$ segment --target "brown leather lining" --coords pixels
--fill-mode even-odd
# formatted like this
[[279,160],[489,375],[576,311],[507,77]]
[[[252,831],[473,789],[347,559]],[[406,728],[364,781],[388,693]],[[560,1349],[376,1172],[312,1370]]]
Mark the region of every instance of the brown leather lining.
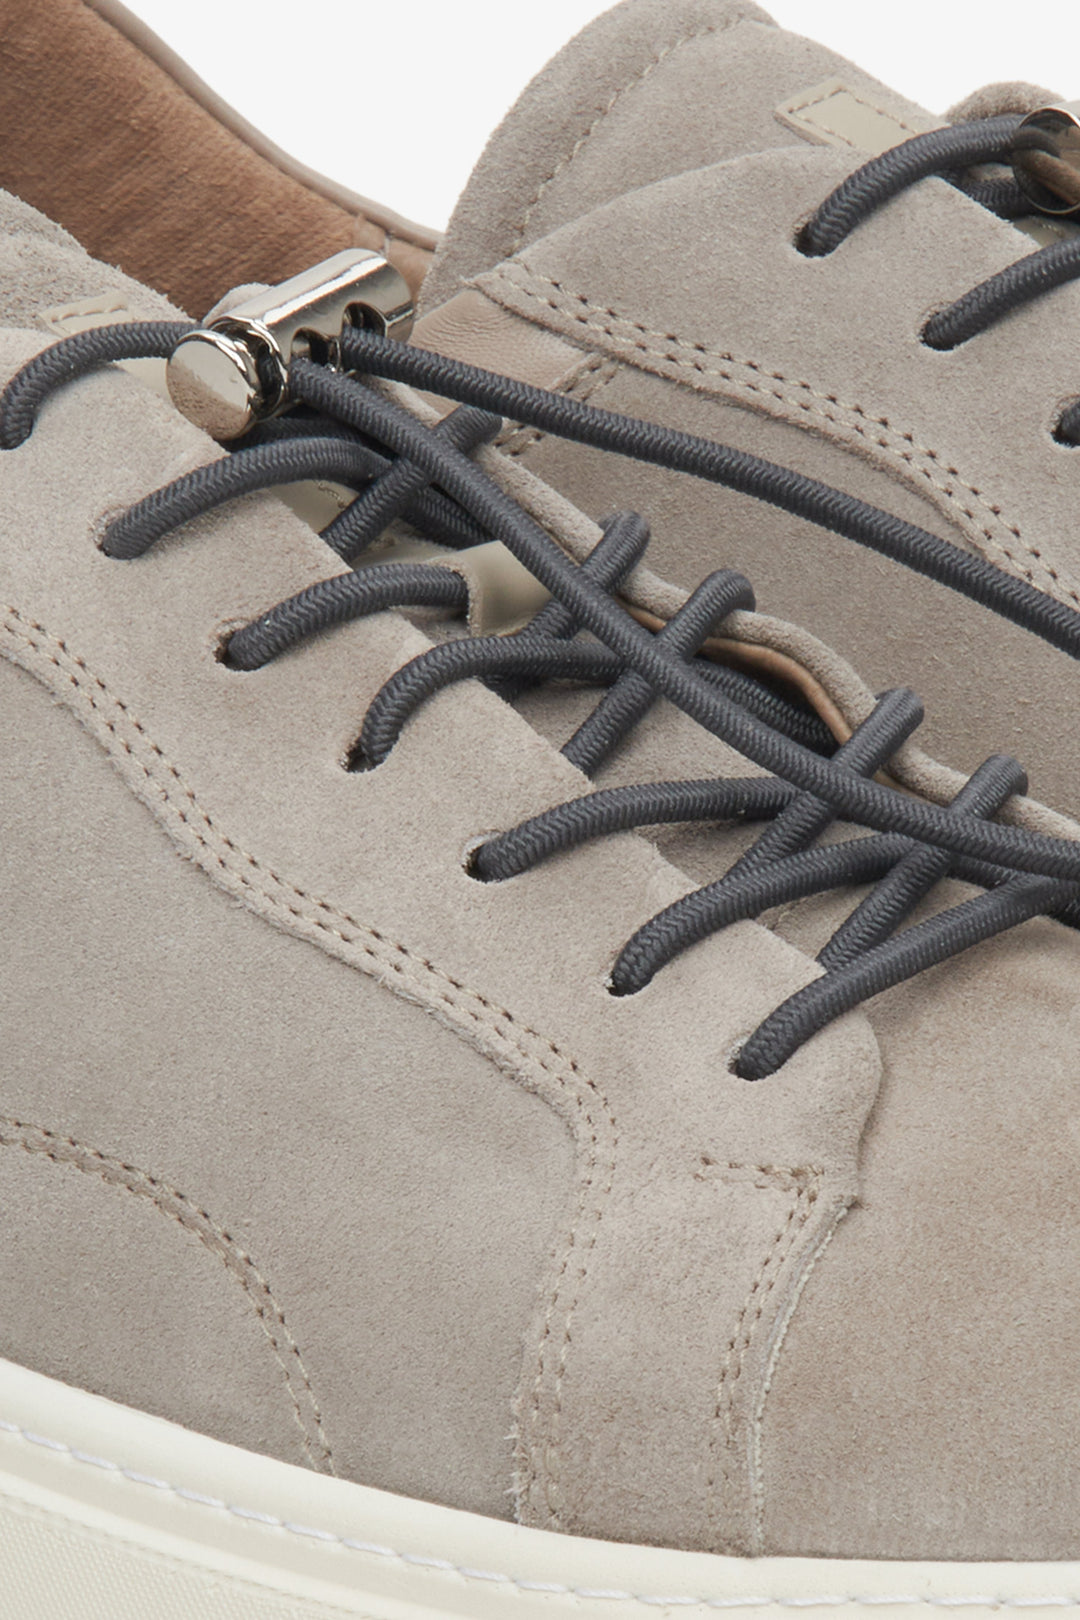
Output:
[[392,236],[385,227],[286,172],[229,126],[116,25],[79,0],[0,0],[0,184],[65,227],[92,253],[156,288],[193,315],[202,315],[229,287],[251,281],[275,282],[348,245],[384,250],[417,291],[430,257],[430,240]]

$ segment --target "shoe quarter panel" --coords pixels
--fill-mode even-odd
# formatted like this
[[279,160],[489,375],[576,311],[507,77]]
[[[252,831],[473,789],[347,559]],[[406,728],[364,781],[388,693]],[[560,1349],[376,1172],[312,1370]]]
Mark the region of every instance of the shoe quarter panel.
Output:
[[[369,700],[389,673],[426,644],[420,633],[392,615],[345,627],[248,676],[228,670],[215,656],[221,632],[329,571],[320,543],[269,496],[188,526],[137,563],[114,563],[94,547],[103,516],[213,452],[206,442],[125,377],[112,374],[80,382],[48,403],[29,442],[3,458],[4,650],[79,718],[196,872],[304,953],[316,946],[322,973],[348,968],[319,1000],[332,1024],[356,969],[432,1016],[571,1124],[576,1146],[575,1192],[566,1197],[559,1136],[499,1095],[504,1133],[516,1107],[563,1195],[539,1192],[540,1168],[523,1175],[538,1226],[513,1254],[552,1253],[529,1330],[521,1320],[516,1477],[524,1517],[624,1537],[650,1535],[703,1547],[752,1545],[752,1442],[772,1342],[817,1244],[856,1190],[856,1148],[877,1081],[876,1055],[861,1016],[844,1019],[804,1048],[771,1083],[750,1087],[726,1068],[734,1043],[814,971],[807,958],[752,923],[688,951],[639,996],[617,1000],[605,989],[610,963],[632,931],[689,885],[644,839],[614,837],[503,885],[478,885],[463,868],[469,841],[583,791],[585,781],[492,694],[477,686],[444,693],[416,714],[385,765],[357,776],[340,767]],[[430,1346],[439,1324],[417,1324],[424,1291],[403,1286],[391,1314],[367,1326],[408,1383],[411,1336]],[[311,1173],[313,1232],[346,1230],[363,1180],[362,1163],[347,1163],[339,1178]],[[403,1410],[414,1434],[431,1399],[451,1407],[461,1393],[420,1380],[386,1401],[386,1423]],[[294,1102],[305,1156],[335,1108],[336,1086]],[[652,1414],[670,1369],[666,1408],[679,1418],[671,1445],[658,1448]],[[469,1310],[469,1268],[463,1257],[454,1270],[448,1317]],[[450,1488],[431,1457],[409,1463],[427,1493],[446,1496]],[[412,1025],[419,1066],[460,1076],[460,1060],[434,1055]],[[276,1101],[247,1122],[240,1139],[252,1154],[278,1109]],[[499,1308],[506,1324],[537,1284],[517,1277]],[[452,1131],[452,1111],[436,1113],[418,1162],[440,1150],[432,1138]],[[410,1190],[405,1223],[434,1219],[424,1189]],[[342,1267],[314,1261],[305,1287],[333,1287]],[[475,1342],[476,1322],[449,1350],[459,1372]],[[508,1187],[462,1219],[491,1221]],[[545,1224],[552,1196],[564,1203],[554,1243]],[[490,1443],[505,1412],[497,1396],[485,1419]],[[476,1474],[492,1502],[494,1450]],[[459,1436],[468,1428],[470,1394],[449,1421]],[[732,1354],[739,1360],[737,1400],[723,1384]],[[351,1239],[362,1250],[372,1231],[360,1219]],[[469,1164],[468,1129],[450,1155]]]

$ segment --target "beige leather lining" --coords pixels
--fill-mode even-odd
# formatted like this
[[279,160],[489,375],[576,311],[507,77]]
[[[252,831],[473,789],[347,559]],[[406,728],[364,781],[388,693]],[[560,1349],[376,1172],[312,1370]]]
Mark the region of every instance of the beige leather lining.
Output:
[[230,287],[244,282],[275,282],[349,245],[384,250],[417,292],[435,245],[435,236],[297,167],[208,91],[138,20],[110,0],[91,5],[81,0],[0,0],[0,184],[71,231],[88,250],[154,287],[193,315],[201,315]]
[[855,148],[875,155],[933,126],[930,116],[911,122],[873,101],[865,89],[858,89],[835,77],[802,91],[777,107],[776,116],[780,122],[815,143]]
[[[806,669],[793,659],[773,648],[715,636],[702,643],[702,652],[716,663],[757,675],[764,675],[799,694],[817,713],[840,744],[845,742],[852,736],[852,727],[819,681]],[[640,623],[651,630],[660,631],[666,622],[659,616],[639,607],[624,602],[629,613]]]

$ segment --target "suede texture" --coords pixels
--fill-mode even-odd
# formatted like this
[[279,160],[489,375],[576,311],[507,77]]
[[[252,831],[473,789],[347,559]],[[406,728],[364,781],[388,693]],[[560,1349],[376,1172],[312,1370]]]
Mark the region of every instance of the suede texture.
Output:
[[[517,716],[479,689],[445,694],[414,718],[388,764],[359,778],[338,769],[372,691],[424,638],[391,617],[336,632],[250,677],[228,673],[212,656],[220,632],[334,566],[274,500],[252,500],[171,538],[140,564],[114,564],[92,550],[102,515],[214,451],[127,378],[109,374],[56,396],[27,446],[0,461],[14,726],[12,863],[48,896],[48,858],[61,848],[54,910],[28,920],[16,1011],[35,1033],[32,1066],[16,1077],[6,1137],[21,1199],[63,1239],[57,1299],[81,1258],[69,1235],[94,1202],[106,1272],[157,1274],[169,1244],[187,1244],[191,1315],[110,1288],[89,1332],[34,1304],[19,1355],[95,1387],[120,1388],[242,1443],[327,1465],[290,1345],[302,1359],[333,1465],[355,1477],[572,1531],[738,1552],[986,1559],[1077,1557],[1067,1505],[1075,1493],[1078,1204],[1072,1171],[1077,937],[1039,922],[870,1004],[885,1085],[862,1017],[834,1026],[762,1087],[739,1086],[724,1069],[733,1042],[813,968],[808,956],[853,898],[811,902],[694,947],[636,997],[613,1003],[602,985],[626,934],[689,882],[724,871],[739,843],[721,830],[664,836],[683,874],[640,838],[613,838],[502,886],[477,886],[461,869],[468,841],[584,787],[536,733],[562,740],[575,715],[564,696],[537,695]],[[901,509],[957,535],[947,496],[806,419],[806,410],[682,366],[686,312],[796,344],[807,313],[786,282],[752,302],[736,280],[671,277],[670,264],[711,248],[772,189],[775,217],[845,170],[841,154],[809,151],[767,108],[833,69],[796,41],[783,74],[749,65],[785,36],[726,7],[701,7],[688,19],[711,52],[721,34],[746,46],[739,95],[769,133],[701,160],[767,143],[787,148],[680,180],[691,43],[643,73],[661,21],[685,32],[684,8],[622,7],[599,40],[634,94],[589,85],[573,154],[536,199],[536,241],[507,268],[497,206],[479,285],[433,313],[422,341],[719,436],[766,435],[839,482],[852,470]],[[771,607],[835,607],[841,646],[851,646],[857,558],[839,542],[834,573],[805,566],[815,532],[708,491],[508,430],[501,455],[507,484],[544,505],[525,469],[546,471],[591,512],[638,504],[654,521],[663,570],[688,585],[709,568],[738,560],[761,587]],[[104,749],[134,797],[116,816],[126,847],[71,845],[69,808],[31,833],[34,783],[57,771],[71,710]],[[10,306],[30,326],[42,304],[115,284],[27,212],[8,211]],[[661,706],[603,773],[603,781],[745,767]],[[341,1080],[355,1049],[355,1136],[375,1117],[409,1170],[404,1189],[376,1162],[370,1189],[325,1175],[320,1122],[341,1120]],[[872,699],[842,660],[776,621],[740,615],[739,635],[802,661],[851,724]],[[132,1040],[169,1078],[118,1103],[114,992],[103,1027],[102,955],[143,1007]],[[176,1336],[214,1312],[222,1326],[215,1399],[171,1375]],[[636,176],[638,91],[685,104],[658,168]],[[124,788],[83,742],[73,785],[106,825]],[[956,776],[911,747],[893,767],[908,784],[943,799]],[[284,1175],[263,1131],[290,1104],[296,1166]],[[252,1329],[244,1285],[289,1327],[268,1350]],[[359,1260],[329,1307],[319,1288],[344,1271],[327,1235],[345,1229]],[[114,918],[111,899],[137,843],[146,885]],[[244,989],[208,1022],[179,1015],[232,977]],[[220,1050],[250,1129],[222,1130]],[[640,571],[631,594],[663,615],[680,594]],[[834,296],[840,354],[852,352],[853,280]],[[187,973],[173,986],[157,918],[179,933]],[[448,246],[449,277],[470,220],[487,220],[476,186]],[[889,649],[876,619],[872,680],[907,635],[902,613]],[[505,1270],[489,1238],[517,1199]],[[287,1014],[297,1045],[287,1046],[275,1010],[302,956]],[[19,1293],[37,1252],[24,1234],[10,1287]],[[1062,831],[1059,818],[1029,802],[1012,817]],[[880,293],[890,319],[910,311],[891,282]],[[60,702],[50,726],[28,672]],[[355,1027],[340,981],[368,996]],[[444,1424],[425,1448],[424,1413],[435,1402]],[[609,28],[640,27],[624,60]],[[530,206],[533,170],[506,190]],[[57,957],[69,914],[79,951]],[[244,1000],[261,973],[270,1010]],[[13,335],[10,364],[42,338]],[[479,1282],[466,1267],[473,1244],[487,1259]],[[136,1173],[167,1192],[132,1196]],[[59,959],[65,1016],[54,1030]],[[212,934],[204,981],[194,962]]]
[[[619,200],[479,279],[478,290],[499,306],[498,331],[508,310],[567,341],[564,378],[590,377],[592,402],[711,436],[827,480],[980,554],[1072,606],[1080,568],[1067,518],[1080,476],[1075,452],[1053,439],[1053,422],[1076,385],[1077,357],[1061,333],[1080,291],[1064,287],[951,354],[932,352],[917,337],[926,315],[1018,256],[1018,233],[931,181],[858,231],[835,256],[808,261],[791,244],[795,226],[844,174],[846,158],[823,148],[754,156],[662,183]],[[932,750],[968,770],[990,752],[1005,748],[1025,761],[1036,794],[1070,815],[1080,806],[1077,753],[1059,723],[1060,704],[1080,679],[1072,660],[962,597],[810,525],[691,479],[532,437],[518,448],[525,462],[596,514],[613,505],[642,509],[655,531],[655,565],[687,587],[716,565],[741,567],[770,611],[807,621],[878,686],[913,684],[928,704],[927,740]],[[685,283],[666,274],[671,259],[698,253],[710,272]],[[418,340],[443,349],[444,310],[422,322]],[[549,350],[525,368],[537,380],[556,380]],[[507,364],[529,353],[522,335],[507,346]],[[1008,371],[1008,391],[987,390],[987,379]],[[1043,357],[1037,368],[1017,364],[1032,349]],[[472,330],[488,324],[470,302]]]
[[[939,181],[928,181],[883,209],[828,259],[808,261],[793,246],[799,226],[863,155],[809,145],[774,112],[783,100],[835,75],[915,130],[928,126],[919,109],[900,109],[854,69],[732,7],[662,8],[637,0],[602,18],[544,72],[494,137],[453,221],[431,281],[417,342],[613,408],[732,443],[848,489],[1076,605],[1080,564],[1073,537],[1078,454],[1051,437],[1058,411],[1077,392],[1076,287],[1056,290],[950,355],[918,341],[925,317],[1032,249],[1029,240]],[[883,1052],[883,1082],[862,1147],[860,1198],[812,1269],[786,1334],[777,1332],[758,1445],[756,1550],[770,1554],[987,1560],[1075,1558],[1079,1202],[1076,1190],[1076,936],[1040,920],[875,1000],[866,1008]],[[1080,808],[1080,758],[1069,718],[1080,696],[1070,660],[970,603],[834,536],[709,486],[511,428],[502,453],[546,478],[595,516],[616,507],[642,510],[654,530],[653,567],[688,588],[718,565],[743,568],[766,609],[803,621],[858,666],[871,689],[913,684],[929,705],[919,742],[966,772],[991,752],[1013,751],[1028,765],[1034,791],[1065,814]],[[843,895],[789,907],[768,919],[778,933],[814,953],[853,902]],[[664,850],[699,881],[725,870],[730,849],[711,829],[665,834]],[[890,768],[910,786],[942,798],[943,770],[916,748]],[[1004,86],[968,100],[957,117],[1032,105],[1031,89]],[[864,704],[840,659],[815,669],[841,707]],[[1060,816],[1029,806],[1017,817],[1063,829]],[[963,897],[949,884],[931,905]]]
[[[39,1301],[0,1349],[84,1383],[254,1446],[297,1455],[285,1382],[274,1389],[272,1361],[230,1400],[190,1388],[172,1370],[212,1311],[223,1342],[190,1358],[230,1390],[252,1334],[230,1249],[195,1266],[192,1312],[155,1307],[156,1290],[173,1287],[163,1248],[223,1230],[272,1289],[306,1369],[335,1465],[352,1478],[589,1534],[749,1552],[763,1537],[758,1448],[771,1360],[814,1257],[857,1192],[856,1152],[880,1074],[874,1039],[860,1014],[833,1024],[766,1086],[747,1086],[726,1067],[736,1041],[816,970],[803,952],[750,923],[690,950],[637,997],[613,999],[605,978],[626,937],[689,884],[644,838],[613,837],[500,886],[476,883],[463,864],[469,841],[582,791],[587,783],[523,719],[482,687],[449,691],[424,707],[380,769],[352,775],[341,764],[379,684],[427,642],[408,622],[388,614],[316,639],[254,675],[236,674],[215,657],[222,632],[335,568],[319,540],[274,498],[257,497],[187,527],[135,564],[108,560],[94,544],[105,516],[218,451],[135,380],[113,369],[54,395],[26,444],[0,458],[5,708],[13,731],[4,843],[24,907],[2,983],[22,1058],[6,1067],[3,1110],[18,1200],[51,1231],[55,1300],[84,1259],[86,1208],[106,1285],[90,1324]],[[27,210],[8,205],[0,273],[12,309],[32,310],[51,259],[49,301],[122,286]],[[123,1177],[167,1188],[199,1228],[176,1236]],[[28,1235],[4,1262],[10,1297],[37,1289],[40,1250]],[[43,333],[8,331],[2,342],[4,375],[44,342]],[[137,1301],[124,1292],[119,1272],[144,1281]],[[107,1160],[114,1183],[83,1168]]]
[[7,1069],[0,1133],[5,1239],[0,1249],[0,1287],[20,1308],[5,1313],[0,1353],[51,1375],[239,1444],[417,1496],[453,1498],[478,1511],[505,1515],[512,1456],[510,1416],[521,1363],[523,1327],[575,1182],[571,1135],[552,1111],[415,1008],[232,903],[175,853],[85,732],[25,673],[3,664],[1,820],[12,938],[0,989]]
[[772,1382],[762,1442],[766,1545],[788,1552],[882,1557],[1059,1559],[1076,1556],[1074,1500],[1079,1485],[1074,1427],[1080,1245],[1074,1093],[1064,1071],[1075,1064],[1078,1037],[1075,972],[1062,970],[1073,949],[1052,923],[1040,922],[897,990],[871,1009],[885,1058],[885,1081],[863,1145],[861,1205],[842,1226],[803,1298]]
[[[865,154],[809,144],[775,112],[784,99],[833,76],[915,131],[928,123],[848,64],[732,5],[670,8],[635,0],[594,23],[534,83],[494,137],[463,199],[429,282],[418,342],[580,392],[585,377],[593,402],[718,438],[825,479],[981,555],[1073,607],[1080,598],[1080,568],[1071,515],[1080,487],[1078,452],[1052,436],[1060,410],[1080,389],[1077,285],[1055,289],[951,353],[931,351],[918,336],[928,316],[1031,250],[1031,240],[939,180],[926,181],[883,208],[826,259],[805,259],[793,245],[799,226]],[[719,564],[744,569],[768,610],[808,624],[877,687],[912,684],[927,703],[929,749],[968,771],[990,752],[1006,749],[1024,760],[1036,794],[1070,816],[1080,808],[1080,756],[1061,704],[1080,702],[1080,673],[1067,657],[949,591],[827,533],[713,487],[532,437],[514,449],[594,515],[611,506],[640,508],[654,527],[656,567],[688,588]],[[506,314],[568,346],[563,365],[506,327]],[[980,114],[1016,103],[1016,87],[995,87],[969,104]],[[499,313],[485,316],[460,285],[471,280]]]
[[452,295],[462,280],[487,269],[560,226],[633,189],[755,149],[797,143],[801,138],[773,115],[777,104],[838,73],[873,105],[913,132],[930,122],[920,110],[821,45],[780,30],[752,0],[626,0],[588,25],[535,79],[491,139],[453,215],[422,292],[425,312]]

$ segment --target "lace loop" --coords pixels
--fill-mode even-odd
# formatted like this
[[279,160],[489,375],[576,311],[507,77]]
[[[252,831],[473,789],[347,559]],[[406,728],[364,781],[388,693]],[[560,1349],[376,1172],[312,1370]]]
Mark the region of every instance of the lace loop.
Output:
[[[472,871],[484,881],[503,881],[600,836],[658,823],[764,821],[767,829],[725,876],[677,901],[641,927],[618,955],[610,979],[615,994],[637,993],[670,960],[717,929],[797,898],[844,886],[876,883],[818,957],[822,975],[779,1007],[743,1046],[735,1070],[750,1080],[769,1074],[824,1025],[871,994],[1045,909],[1080,915],[1080,847],[990,820],[1025,780],[1014,760],[994,759],[982,766],[947,809],[909,798],[873,778],[923,718],[919,700],[906,689],[887,694],[839,750],[791,704],[744,675],[704,663],[699,649],[732,612],[754,607],[749,582],[728,569],[710,575],[657,635],[644,630],[613,598],[648,544],[648,527],[635,513],[610,519],[594,552],[579,566],[471,459],[469,452],[492,437],[508,396],[519,402],[525,422],[561,422],[576,437],[766,494],[766,498],[832,513],[841,532],[889,528],[901,550],[933,538],[810,480],[719,446],[622,418],[355,332],[346,340],[370,367],[427,387],[435,370],[443,393],[464,405],[434,430],[357,380],[298,359],[290,372],[296,395],[317,417],[262,430],[232,453],[138,502],[108,530],[112,554],[139,556],[169,529],[240,494],[307,476],[341,476],[359,491],[352,507],[335,524],[335,549],[358,555],[392,516],[505,543],[552,593],[552,600],[522,632],[440,642],[390,676],[368,708],[353,764],[372,766],[386,762],[416,707],[452,683],[475,677],[511,697],[533,681],[571,681],[608,689],[563,750],[582,769],[594,772],[663,697],[770,774],[731,780],[648,783],[587,793],[489,839],[472,853]],[[467,582],[443,565],[373,563],[316,583],[232,634],[225,661],[250,670],[339,623],[385,609],[423,606],[460,614],[466,606]],[[57,345],[57,358],[32,362],[0,398],[0,436],[19,426],[91,350]],[[940,879],[951,874],[981,883],[988,891],[896,934],[896,927]],[[91,346],[97,361],[138,350],[135,327]],[[872,830],[824,847],[811,847],[840,814]],[[1067,641],[1080,649],[1080,617],[1069,613]]]
[[1009,115],[926,132],[893,147],[861,166],[832,192],[803,228],[799,237],[799,250],[814,258],[834,252],[863,221],[887,202],[922,179],[965,167],[1002,160],[1022,120],[1019,115]]
[[[1023,121],[1019,115],[1007,115],[932,131],[910,139],[862,165],[825,199],[799,234],[798,245],[807,256],[822,257],[836,250],[851,233],[883,205],[921,180],[937,175],[965,191],[975,201],[1010,220],[1036,211],[1015,181],[993,177],[971,180],[963,172],[972,165],[1010,163],[1017,134]],[[1071,237],[1050,243],[985,280],[926,320],[920,335],[927,347],[950,352],[988,329],[1011,312],[1080,277],[1080,239]],[[1054,436],[1070,445],[1080,442],[1080,400],[1061,413]]]
[[923,341],[936,350],[952,350],[986,330],[1013,310],[1080,276],[1080,239],[1070,238],[1049,245],[981,283],[945,309],[932,316],[922,330]]
[[87,330],[42,350],[13,377],[0,397],[0,449],[15,450],[29,437],[41,405],[52,392],[107,363],[138,358],[166,358],[186,332],[191,330],[192,322],[119,323]]

